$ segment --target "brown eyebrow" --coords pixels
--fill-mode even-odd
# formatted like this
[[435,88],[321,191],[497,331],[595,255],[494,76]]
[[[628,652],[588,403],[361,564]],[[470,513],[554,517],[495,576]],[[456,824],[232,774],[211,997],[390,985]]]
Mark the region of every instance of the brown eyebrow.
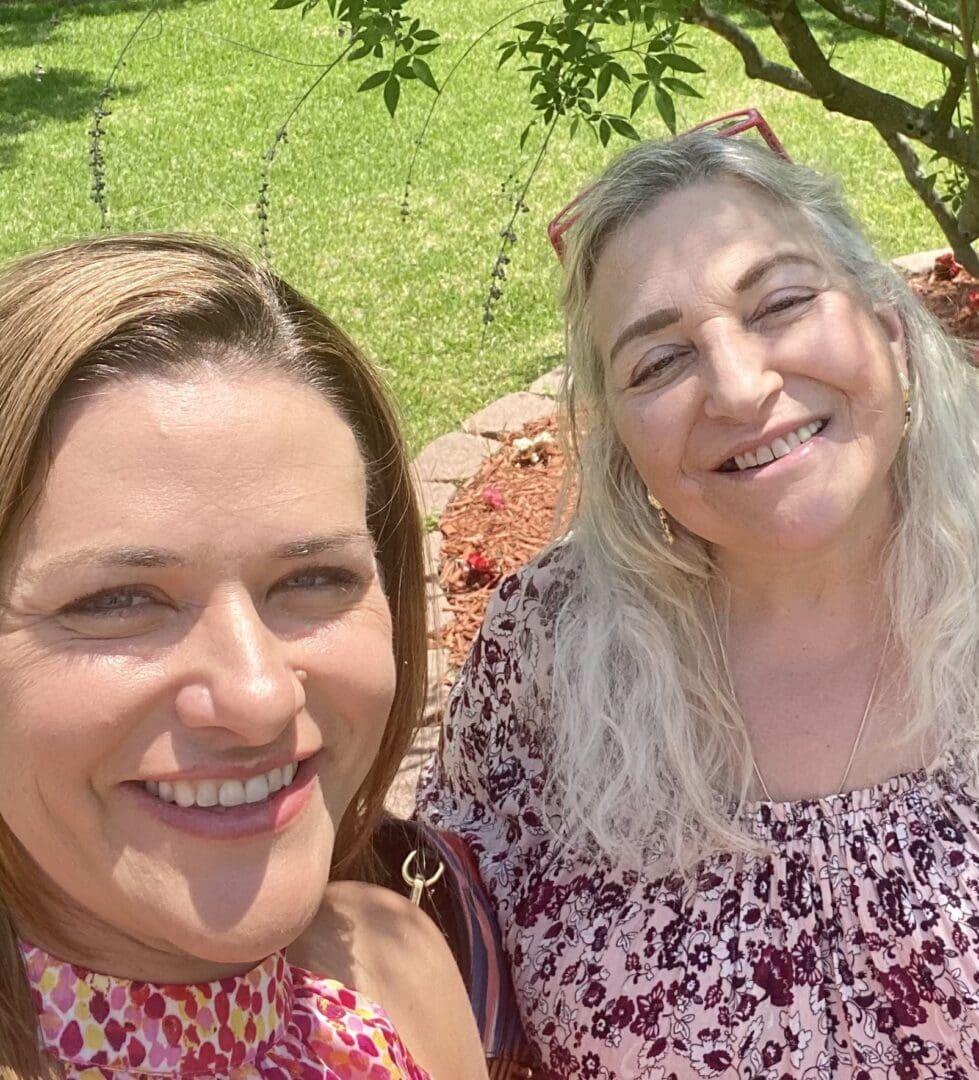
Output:
[[273,557],[284,560],[301,558],[326,553],[358,543],[365,543],[373,548],[374,540],[369,530],[344,530],[336,533],[316,535],[287,543],[273,550]]
[[[641,316],[624,329],[614,342],[609,353],[609,365],[613,362],[619,351],[632,340],[655,332],[680,320],[681,314],[677,308],[663,308]],[[745,292],[759,282],[765,275],[778,266],[789,263],[800,263],[819,268],[820,264],[814,259],[800,252],[781,252],[765,257],[743,273],[734,284],[734,292],[739,293]]]
[[[169,568],[187,566],[187,560],[176,553],[163,549],[138,547],[106,548],[94,546],[80,549],[52,559],[29,572],[31,577],[42,577],[62,570],[92,566],[105,569],[118,568]],[[315,534],[285,543],[273,549],[270,556],[278,560],[291,560],[325,553],[365,542],[373,548],[373,538],[368,530],[350,529],[327,534]]]

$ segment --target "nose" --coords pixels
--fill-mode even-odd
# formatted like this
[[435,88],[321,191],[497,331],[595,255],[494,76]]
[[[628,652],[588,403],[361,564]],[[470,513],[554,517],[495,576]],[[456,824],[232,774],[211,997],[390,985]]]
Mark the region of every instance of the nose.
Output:
[[222,729],[233,734],[241,744],[259,746],[274,742],[295,718],[305,704],[304,676],[290,662],[290,646],[267,627],[249,596],[242,596],[217,602],[206,607],[183,643],[189,661],[175,700],[180,722],[189,727]]
[[706,415],[712,419],[745,422],[755,421],[783,386],[782,375],[771,365],[765,343],[742,326],[727,326],[715,328],[709,341],[702,346],[706,386],[704,409]]

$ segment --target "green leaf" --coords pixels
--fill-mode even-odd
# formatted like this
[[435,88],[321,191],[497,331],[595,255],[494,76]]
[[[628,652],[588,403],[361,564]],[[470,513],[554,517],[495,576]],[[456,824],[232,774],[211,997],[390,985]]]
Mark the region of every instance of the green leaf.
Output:
[[498,64],[498,68],[503,66],[504,63],[512,57],[517,47],[515,42],[507,42],[500,46],[501,55]]
[[608,115],[608,122],[618,134],[634,141],[640,141],[640,136],[631,124],[623,117],[615,115]]
[[604,148],[608,144],[612,131],[611,127],[607,119],[603,117],[600,121],[598,126],[599,138],[602,145]]
[[631,104],[630,115],[634,115],[643,104],[648,94],[651,84],[647,81],[643,81],[636,89],[633,95]]
[[522,132],[519,139],[519,148],[522,153],[526,142],[535,125],[534,122],[529,122]]
[[379,86],[387,81],[390,75],[389,69],[376,72],[363,81],[358,88],[358,92],[371,90]]
[[574,139],[579,127],[580,121],[580,116],[575,116],[572,120],[570,125],[569,136],[570,139]]
[[545,23],[538,21],[529,21],[514,25],[513,29],[524,32],[541,34],[545,29]]
[[423,28],[414,33],[414,39],[420,41],[430,41],[439,38],[439,33],[432,29]]
[[271,10],[281,10],[296,7],[305,2],[305,0],[276,0],[271,6]]
[[631,84],[631,77],[627,71],[618,63],[614,61],[608,64],[607,70],[610,70],[612,75],[625,85]]
[[596,92],[598,100],[601,100],[605,95],[610,87],[612,78],[612,73],[607,66],[600,71],[597,81]]
[[412,60],[411,67],[416,77],[424,84],[437,93],[439,89],[436,81],[427,63],[422,59],[416,55]]
[[664,66],[669,67],[675,70],[690,73],[704,73],[704,68],[688,57],[675,53],[667,53],[659,56],[659,59]]
[[682,80],[667,76],[662,79],[662,84],[670,89],[677,95],[701,98],[701,93]]
[[395,63],[392,69],[392,73],[399,79],[412,79],[416,77],[412,67],[412,58],[407,55],[402,55]]
[[384,90],[384,98],[385,104],[392,118],[394,117],[400,97],[400,83],[397,78],[392,77],[385,83]]
[[674,103],[668,92],[661,87],[657,86],[655,92],[655,102],[659,113],[670,132],[675,135],[676,133],[676,120]]

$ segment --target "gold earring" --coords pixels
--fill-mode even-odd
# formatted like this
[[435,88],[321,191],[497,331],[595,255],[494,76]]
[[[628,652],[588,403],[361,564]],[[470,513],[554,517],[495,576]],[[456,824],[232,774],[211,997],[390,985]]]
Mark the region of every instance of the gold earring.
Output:
[[899,376],[903,394],[904,410],[904,424],[902,434],[902,439],[906,436],[911,425],[913,413],[912,409],[911,392],[910,384],[906,376],[905,377],[902,372]]
[[668,516],[663,506],[652,492],[647,492],[647,499],[649,504],[658,514],[660,528],[664,542],[668,545],[673,545],[675,538]]

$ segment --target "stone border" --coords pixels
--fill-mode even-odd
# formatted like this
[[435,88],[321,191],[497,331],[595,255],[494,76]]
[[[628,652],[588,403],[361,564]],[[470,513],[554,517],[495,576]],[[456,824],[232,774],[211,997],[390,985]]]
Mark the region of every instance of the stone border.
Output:
[[[522,429],[526,423],[554,415],[556,408],[554,398],[560,385],[561,371],[560,367],[537,379],[528,390],[507,394],[466,419],[458,430],[439,437],[422,450],[413,462],[422,516],[441,516],[460,484],[474,476],[486,460],[501,448],[503,435]],[[414,792],[421,766],[438,743],[438,722],[444,704],[446,659],[442,650],[430,644],[428,655],[428,691],[422,728],[401,767],[386,800],[386,809],[400,816],[410,816],[414,806]],[[434,634],[454,618],[440,583],[441,532],[436,528],[426,534],[426,579],[429,634]]]

